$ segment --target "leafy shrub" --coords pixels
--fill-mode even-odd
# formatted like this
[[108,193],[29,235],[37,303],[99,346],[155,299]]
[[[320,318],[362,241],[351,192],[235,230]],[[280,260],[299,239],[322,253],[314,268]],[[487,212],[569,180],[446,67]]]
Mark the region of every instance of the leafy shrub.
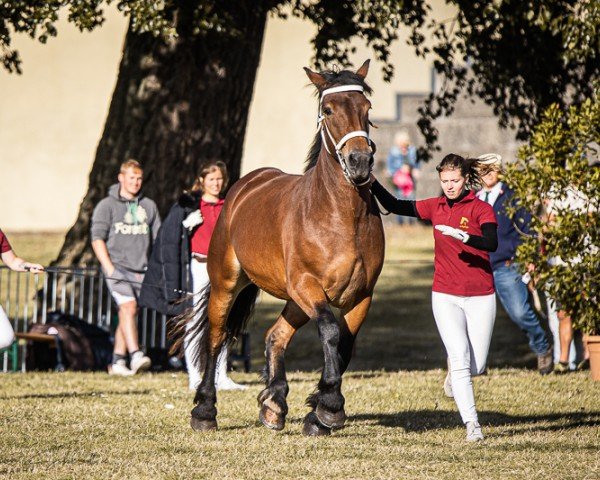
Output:
[[[551,297],[557,300],[572,317],[575,327],[587,333],[600,334],[600,221],[600,173],[599,158],[600,104],[596,97],[585,101],[579,106],[563,111],[556,105],[549,107],[533,132],[529,142],[520,149],[517,161],[506,168],[506,181],[515,190],[519,205],[536,214],[532,222],[533,236],[527,238],[517,251],[517,259],[522,266],[531,263],[535,264],[539,283]],[[573,210],[563,200],[578,198],[579,207]],[[547,262],[551,257],[560,257],[561,261],[554,263]]]

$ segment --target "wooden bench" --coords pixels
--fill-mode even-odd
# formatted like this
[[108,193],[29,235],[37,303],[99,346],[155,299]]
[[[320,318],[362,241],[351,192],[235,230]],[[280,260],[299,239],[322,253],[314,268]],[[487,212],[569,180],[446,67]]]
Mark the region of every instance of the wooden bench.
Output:
[[49,343],[54,345],[56,341],[56,335],[43,334],[35,333],[19,332],[15,334],[16,338],[23,341],[21,344],[25,341],[30,340],[36,342],[42,342]]

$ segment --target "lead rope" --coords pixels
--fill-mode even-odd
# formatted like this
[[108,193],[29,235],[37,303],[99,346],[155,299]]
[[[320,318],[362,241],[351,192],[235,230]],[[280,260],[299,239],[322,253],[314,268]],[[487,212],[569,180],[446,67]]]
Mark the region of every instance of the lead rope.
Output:
[[[45,272],[50,273],[62,273],[74,276],[86,276],[86,270],[91,271],[96,269],[77,268],[67,267],[47,266],[42,272],[36,272],[36,274]],[[113,280],[125,283],[142,285],[144,283],[142,282],[134,280],[123,279],[102,274],[103,279]],[[186,297],[189,296],[194,296],[194,293],[186,290],[172,288],[171,291]],[[145,283],[148,286],[162,289],[164,285]]]

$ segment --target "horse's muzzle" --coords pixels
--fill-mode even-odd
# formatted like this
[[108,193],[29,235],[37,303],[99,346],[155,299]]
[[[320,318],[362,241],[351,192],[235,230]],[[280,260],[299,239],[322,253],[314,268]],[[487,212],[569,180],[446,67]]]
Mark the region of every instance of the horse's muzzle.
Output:
[[368,181],[374,164],[374,158],[372,152],[356,152],[356,151],[349,154],[346,162],[350,180],[356,185],[361,185]]

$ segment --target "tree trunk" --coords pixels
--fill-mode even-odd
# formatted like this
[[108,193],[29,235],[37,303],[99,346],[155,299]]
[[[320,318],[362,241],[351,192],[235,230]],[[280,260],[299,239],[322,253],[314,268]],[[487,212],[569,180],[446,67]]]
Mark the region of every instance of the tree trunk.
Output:
[[116,183],[120,164],[131,157],[141,162],[144,169],[144,194],[156,202],[163,217],[184,188],[190,187],[202,164],[208,160],[219,159],[227,164],[232,182],[238,179],[247,120],[262,44],[268,9],[253,0],[220,3],[216,6],[218,18],[226,18],[232,27],[221,33],[211,31],[203,35],[193,34],[192,15],[187,11],[177,10],[179,38],[166,42],[146,33],[133,33],[131,25],[127,34],[117,82],[104,130],[90,175],[88,190],[80,206],[77,220],[69,231],[54,265],[84,265],[96,261],[89,240],[91,216],[95,205],[106,196],[109,186]]

